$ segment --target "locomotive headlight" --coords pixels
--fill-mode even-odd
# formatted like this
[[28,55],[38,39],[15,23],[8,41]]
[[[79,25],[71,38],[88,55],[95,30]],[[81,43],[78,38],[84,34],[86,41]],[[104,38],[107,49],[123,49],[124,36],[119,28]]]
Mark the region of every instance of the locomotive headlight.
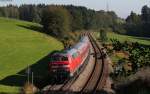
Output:
[[52,72],[56,72],[56,69],[53,69]]

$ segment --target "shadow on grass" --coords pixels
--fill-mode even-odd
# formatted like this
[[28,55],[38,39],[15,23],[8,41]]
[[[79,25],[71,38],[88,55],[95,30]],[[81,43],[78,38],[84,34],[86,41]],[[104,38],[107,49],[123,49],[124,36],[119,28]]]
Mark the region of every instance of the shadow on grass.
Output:
[[[23,83],[26,79],[26,77],[22,75],[11,75],[13,76],[9,76],[4,79],[0,81],[0,84],[12,86],[19,86],[23,85]],[[19,80],[18,81],[18,79],[19,79]]]
[[150,48],[150,45],[140,44],[140,46],[146,48]]
[[58,37],[54,34],[50,32],[45,32],[42,27],[43,26],[30,25],[31,24],[27,25],[16,25],[18,26],[22,28],[23,28],[35,31],[35,32],[39,32],[47,35],[55,38],[60,41],[61,41],[61,39],[58,35]]
[[[30,67],[30,71],[34,73],[34,85],[38,87],[38,88],[42,88],[47,85],[52,83],[53,81],[51,74],[49,73],[49,69],[48,65],[50,60],[50,55],[54,53],[55,52],[57,51],[54,51],[48,54],[48,55],[44,57],[40,60],[34,64],[30,66],[29,67]],[[18,86],[22,87],[27,81],[27,73],[28,67],[26,68],[24,69],[17,73],[17,74],[9,76],[1,80],[0,81],[0,85],[14,86]],[[31,81],[31,72],[30,74],[30,83]]]
[[42,27],[34,25],[27,25],[29,26],[25,25],[17,25],[17,26],[31,30],[39,32],[40,32],[44,33],[41,31],[43,31]]
[[145,38],[147,37],[143,38],[145,37],[135,37],[135,39],[146,40],[146,41],[150,41],[150,38]]

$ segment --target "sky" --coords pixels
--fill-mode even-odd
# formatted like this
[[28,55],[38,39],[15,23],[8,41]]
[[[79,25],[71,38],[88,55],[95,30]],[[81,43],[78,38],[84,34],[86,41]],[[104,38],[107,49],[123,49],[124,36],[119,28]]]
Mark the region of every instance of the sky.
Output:
[[141,9],[144,5],[148,5],[149,7],[150,3],[150,0],[0,0],[0,6],[11,4],[15,5],[28,4],[38,4],[42,3],[47,4],[63,4],[67,5],[70,4],[78,6],[84,6],[91,9],[100,10],[107,10],[107,5],[109,8],[109,10],[111,10],[115,11],[118,16],[124,18],[125,18],[129,15],[131,11],[135,11],[134,12],[139,14],[141,13]]

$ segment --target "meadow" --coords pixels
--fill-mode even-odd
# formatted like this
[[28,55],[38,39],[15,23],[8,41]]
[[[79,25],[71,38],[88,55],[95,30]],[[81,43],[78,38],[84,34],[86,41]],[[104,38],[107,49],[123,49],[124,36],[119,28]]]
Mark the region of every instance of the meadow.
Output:
[[0,93],[16,93],[20,87],[19,85],[15,85],[15,81],[14,79],[14,84],[9,84],[9,81],[7,84],[7,78],[11,78],[11,76],[16,75],[22,75],[18,73],[27,68],[28,65],[31,66],[40,62],[41,64],[41,65],[38,65],[37,70],[37,72],[41,70],[39,66],[41,66],[42,64],[44,62],[40,61],[50,53],[55,50],[59,50],[63,49],[63,44],[56,39],[52,37],[42,33],[40,31],[42,27],[41,25],[34,23],[22,21],[17,20],[13,19],[4,18],[0,17]]
[[[138,37],[125,35],[121,35],[113,32],[108,32],[107,35],[108,38],[108,42],[110,42],[110,39],[116,39],[120,41],[121,42],[128,41],[133,42],[137,42],[144,45],[150,45],[150,38]],[[93,34],[98,38],[99,38],[99,34],[100,33],[96,32]]]

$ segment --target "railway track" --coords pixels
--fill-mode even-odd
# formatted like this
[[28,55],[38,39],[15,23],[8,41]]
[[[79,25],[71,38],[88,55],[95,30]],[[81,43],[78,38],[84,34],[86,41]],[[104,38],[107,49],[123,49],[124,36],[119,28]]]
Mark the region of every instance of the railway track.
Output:
[[[51,94],[53,91],[54,93],[61,92],[69,92],[70,90],[71,85],[74,83],[79,76],[79,75],[84,69],[83,67],[79,74],[74,77],[74,78],[69,79],[65,81],[64,82],[64,83],[59,85],[55,83],[51,85],[48,89],[48,90],[45,91],[44,94]],[[85,64],[84,66],[86,66]]]
[[81,90],[80,93],[90,93],[94,94],[101,90],[105,84],[106,80],[106,76],[107,78],[106,74],[108,73],[106,73],[108,69],[107,70],[107,66],[104,62],[103,51],[102,53],[101,49],[93,37],[89,34],[88,35],[94,50],[95,62],[94,67],[92,71],[91,75],[88,79],[87,82]]
[[73,78],[70,80],[59,89],[60,91],[69,92],[70,90],[71,85],[76,81],[81,73],[82,73],[86,66],[89,59],[89,55],[90,56],[89,54],[88,59],[87,58],[85,62],[87,63],[84,63],[84,64],[81,69],[79,73]]
[[[45,91],[44,94],[51,94],[51,92],[57,93],[58,92],[69,92],[70,90],[71,85],[76,81],[77,78],[78,80],[79,75],[82,73],[86,66],[88,61],[89,61],[90,53],[89,51],[89,54],[83,65],[80,70],[77,74],[78,75],[76,75],[72,78],[65,81],[63,82],[65,83],[58,85],[57,83],[53,83],[51,86],[49,86],[48,90]],[[85,36],[85,34],[82,34],[82,36]]]
[[[107,66],[104,62],[104,58],[102,57],[103,55],[101,54],[103,54],[100,47],[99,46],[93,37],[88,32],[87,34],[88,36],[92,45],[92,47],[94,51],[93,55],[95,58],[94,66],[91,73],[90,72],[90,76],[86,79],[84,80],[87,80],[85,84],[81,89],[79,93],[81,94],[90,93],[94,94],[101,90],[105,84],[107,71],[108,69],[107,70]],[[85,68],[87,64],[86,62],[82,67],[79,73],[75,77],[65,81],[63,84],[58,85],[55,83],[52,84],[44,94],[50,94],[54,92],[56,92],[53,94],[60,92],[71,92],[70,89],[71,85],[78,79],[80,73],[81,74]]]

